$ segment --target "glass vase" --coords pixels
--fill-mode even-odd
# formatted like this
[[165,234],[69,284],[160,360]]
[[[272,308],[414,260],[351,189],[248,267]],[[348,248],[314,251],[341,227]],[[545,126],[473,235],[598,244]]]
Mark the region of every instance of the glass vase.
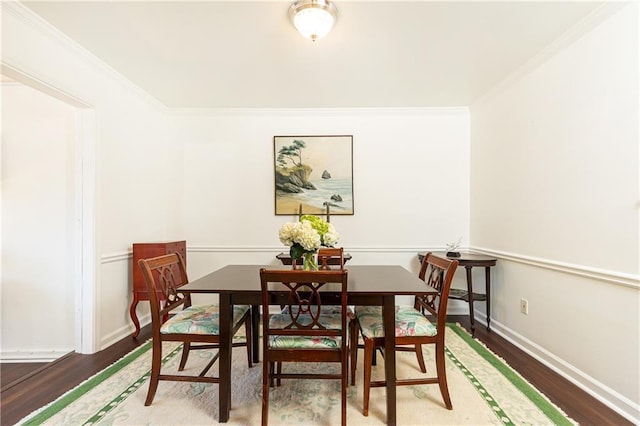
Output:
[[317,271],[318,269],[316,254],[315,252],[305,252],[303,255],[303,270],[310,271]]

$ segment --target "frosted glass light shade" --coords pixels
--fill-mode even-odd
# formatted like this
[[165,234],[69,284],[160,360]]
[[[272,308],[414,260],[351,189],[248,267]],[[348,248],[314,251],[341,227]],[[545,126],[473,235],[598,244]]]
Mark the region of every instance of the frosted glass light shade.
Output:
[[314,41],[327,35],[333,27],[337,17],[337,10],[333,3],[323,0],[300,0],[291,5],[289,9],[289,14],[293,24],[302,36]]

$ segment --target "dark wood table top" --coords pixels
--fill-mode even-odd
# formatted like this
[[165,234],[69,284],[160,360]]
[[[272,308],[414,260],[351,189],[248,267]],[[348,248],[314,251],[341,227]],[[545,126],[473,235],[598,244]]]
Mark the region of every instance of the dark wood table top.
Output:
[[[486,255],[461,252],[459,257],[447,256],[446,252],[431,252],[435,255],[440,257],[447,258],[453,260],[457,260],[461,266],[476,266],[485,267],[496,266],[497,258]],[[423,259],[427,252],[418,252],[418,258],[421,263]]]
[[[348,292],[352,294],[371,295],[414,295],[418,293],[428,293],[436,291],[427,286],[417,275],[398,265],[352,265],[346,268],[349,272]],[[195,293],[252,293],[261,292],[259,272],[260,268],[271,269],[291,269],[283,265],[228,265],[220,269],[195,280],[181,287],[179,291]]]

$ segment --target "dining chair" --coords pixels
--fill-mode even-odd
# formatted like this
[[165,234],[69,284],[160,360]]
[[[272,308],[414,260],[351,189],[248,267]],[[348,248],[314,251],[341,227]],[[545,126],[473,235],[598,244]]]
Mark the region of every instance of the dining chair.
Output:
[[[183,346],[182,355],[178,370],[183,372],[190,350],[214,349],[219,347],[219,307],[215,305],[206,305],[192,306],[190,295],[179,292],[180,287],[188,282],[186,271],[182,257],[177,252],[148,259],[140,259],[138,263],[142,271],[149,295],[152,321],[152,364],[149,388],[145,402],[145,407],[152,403],[160,380],[216,383],[220,383],[219,377],[204,376],[218,359],[219,353],[215,354],[211,360],[196,377],[195,375],[161,374],[163,342],[181,342]],[[232,336],[234,336],[244,324],[246,338],[244,342],[235,342],[233,346],[247,346],[248,367],[252,367],[252,335],[250,310],[249,306],[233,306]],[[163,296],[164,304],[162,304],[158,292]]]
[[[318,249],[317,256],[317,261],[319,270],[344,269],[344,249],[341,247],[322,247]],[[321,305],[321,313],[326,314],[339,315],[341,312],[341,306],[337,305]],[[350,331],[350,335],[357,332],[357,329],[352,321],[355,317],[353,309],[348,306],[347,311],[348,326]],[[276,367],[280,373],[281,372],[282,364],[277,362]],[[355,385],[355,375],[353,375],[351,384]],[[280,386],[281,382],[280,380],[276,380],[275,385]],[[284,310],[289,309],[283,305],[280,307]]]
[[[448,296],[455,271],[459,261],[442,258],[427,252],[422,262],[419,276],[427,286],[434,288],[438,291],[437,295],[416,294],[413,307],[396,306],[395,336],[396,344],[396,351],[412,351],[416,353],[418,363],[422,373],[427,373],[421,345],[428,344],[435,344],[436,376],[411,379],[398,379],[395,385],[417,385],[438,383],[446,408],[452,410],[452,405],[447,384],[445,364],[445,330]],[[363,415],[368,417],[370,388],[387,386],[385,381],[371,381],[371,374],[374,350],[384,348],[385,342],[383,323],[382,308],[375,306],[355,306],[355,328],[360,331],[364,342],[364,382]],[[355,376],[355,367],[357,360],[357,347],[351,346],[351,374]]]
[[[300,270],[267,270],[262,268],[260,272],[263,318],[262,326],[263,344],[262,425],[268,425],[269,390],[274,380],[289,379],[332,379],[341,381],[341,424],[346,425],[348,370],[347,319],[347,293],[348,271],[343,269],[310,271]],[[341,369],[340,373],[332,373],[318,369],[305,373],[286,373],[279,367],[276,372],[275,363],[340,363]],[[323,313],[323,291],[327,295],[339,297],[331,302],[338,303],[341,309],[339,314]],[[282,311],[272,314],[268,311],[271,305],[285,306]]]
[[330,269],[335,266],[340,269],[344,269],[344,249],[341,247],[322,247],[318,249],[317,258],[319,269]]

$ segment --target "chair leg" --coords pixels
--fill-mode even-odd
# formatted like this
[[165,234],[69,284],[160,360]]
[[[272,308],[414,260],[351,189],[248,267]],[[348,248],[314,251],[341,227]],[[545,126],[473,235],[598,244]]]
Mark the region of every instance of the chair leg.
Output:
[[359,325],[355,319],[350,321],[349,325],[350,335],[350,356],[349,356],[351,379],[351,386],[355,385],[355,381],[357,364],[357,357],[359,330]]
[[159,377],[161,368],[162,350],[162,342],[161,342],[154,338],[153,342],[152,353],[152,366],[147,396],[144,405],[147,406],[151,405],[156,393],[159,381]]
[[444,347],[444,343],[436,344],[436,367],[439,387],[446,407],[447,409],[452,410],[452,405],[448,389],[446,374],[446,369]]
[[[262,392],[262,420],[261,422],[262,426],[268,426],[268,413],[269,391],[270,386],[273,381],[271,375],[273,371],[273,362],[267,362],[265,358],[263,361],[263,369]],[[264,356],[266,359],[266,354]]]
[[373,340],[365,338],[364,341],[364,367],[363,365],[364,373],[363,386],[364,390],[363,405],[363,415],[368,417],[369,411],[369,402],[370,392],[371,376],[372,362],[373,356],[375,349]]
[[[278,362],[277,365],[277,374],[281,374],[282,372],[282,362]],[[276,380],[276,385],[277,387],[281,386],[281,380],[282,379],[278,378]]]
[[273,362],[269,362],[269,383],[270,387],[275,387],[275,381],[273,377],[273,374],[275,370],[275,363]]
[[415,344],[415,350],[419,366],[422,373],[426,373],[427,372],[423,355],[422,346],[421,344]]
[[[347,412],[347,389],[349,384],[348,371],[348,353],[343,353],[343,362],[341,368],[342,372],[341,383],[341,425],[346,426]],[[346,352],[346,346],[344,351]]]
[[248,360],[248,367],[250,368],[253,366],[252,361],[252,328],[251,317],[252,316],[248,315],[245,321],[245,327],[246,345]]
[[179,366],[178,371],[183,371],[187,361],[190,349],[190,343],[188,342],[184,342],[183,345],[183,349],[181,359]]

